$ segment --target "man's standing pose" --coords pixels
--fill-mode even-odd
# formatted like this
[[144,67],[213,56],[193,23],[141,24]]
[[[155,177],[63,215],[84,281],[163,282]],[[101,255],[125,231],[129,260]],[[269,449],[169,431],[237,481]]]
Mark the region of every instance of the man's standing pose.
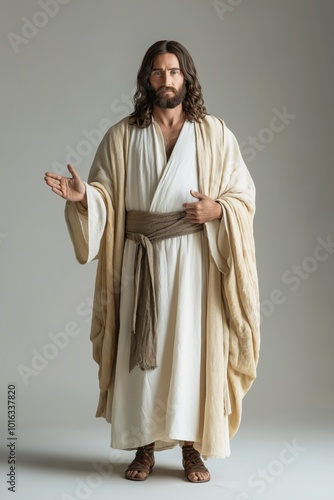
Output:
[[242,158],[235,138],[222,121],[206,113],[193,59],[179,42],[159,41],[148,49],[138,73],[134,112],[107,131],[97,151],[87,183],[82,181],[73,167],[68,166],[71,179],[47,172],[45,179],[54,192],[67,200],[65,214],[77,258],[82,264],[98,258],[91,334],[93,356],[99,365],[100,397],[96,415],[111,421],[111,446],[116,449],[137,450],[135,458],[124,475],[128,480],[145,480],[154,467],[154,451],[181,445],[186,476],[190,482],[206,482],[211,477],[201,458],[225,457],[230,454],[229,441],[240,425],[242,399],[255,379],[259,350],[259,303],[253,232],[255,201],[254,185]]

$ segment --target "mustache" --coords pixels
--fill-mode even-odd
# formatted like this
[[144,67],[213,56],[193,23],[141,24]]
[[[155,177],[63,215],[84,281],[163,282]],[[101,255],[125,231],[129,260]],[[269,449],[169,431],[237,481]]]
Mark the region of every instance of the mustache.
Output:
[[176,91],[173,87],[163,86],[161,87],[157,90],[157,93],[165,92],[166,91],[170,91],[174,93],[175,95]]

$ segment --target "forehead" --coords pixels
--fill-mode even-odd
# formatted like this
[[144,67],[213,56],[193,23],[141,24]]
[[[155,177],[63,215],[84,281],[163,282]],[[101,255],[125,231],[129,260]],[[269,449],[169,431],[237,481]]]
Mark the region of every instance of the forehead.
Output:
[[167,53],[163,54],[160,54],[156,56],[153,62],[153,69],[165,69],[176,68],[180,68],[179,60],[178,59],[176,55],[171,53]]

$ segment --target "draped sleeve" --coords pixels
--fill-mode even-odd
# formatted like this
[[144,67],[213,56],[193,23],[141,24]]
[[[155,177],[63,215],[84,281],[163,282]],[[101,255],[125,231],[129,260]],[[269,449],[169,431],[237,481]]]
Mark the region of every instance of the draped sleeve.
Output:
[[103,198],[97,190],[89,184],[85,183],[86,187],[87,202],[88,208],[86,209],[79,203],[67,202],[65,206],[65,218],[68,230],[74,249],[77,260],[83,265],[93,260],[98,258],[101,241],[104,232],[106,221],[106,208]]
[[119,304],[122,285],[121,273],[124,243],[125,221],[125,193],[126,171],[130,127],[128,118],[125,118],[108,130],[99,145],[88,176],[87,191],[88,211],[81,204],[66,202],[65,217],[77,260],[81,263],[87,263],[94,259],[98,260],[96,276],[90,337],[93,350],[93,358],[99,366],[99,381],[100,395],[96,415],[106,417],[109,396],[112,400],[112,394],[117,351],[119,320]]

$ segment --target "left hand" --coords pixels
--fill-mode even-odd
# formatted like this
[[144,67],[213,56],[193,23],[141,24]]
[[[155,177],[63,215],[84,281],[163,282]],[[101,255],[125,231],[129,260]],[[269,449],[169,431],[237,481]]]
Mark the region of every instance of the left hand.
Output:
[[182,205],[186,212],[186,216],[188,220],[192,223],[203,223],[208,222],[213,220],[217,220],[222,218],[222,212],[221,205],[217,202],[205,195],[201,193],[190,190],[190,193],[193,197],[198,199],[199,201],[194,202],[190,203],[185,203]]

